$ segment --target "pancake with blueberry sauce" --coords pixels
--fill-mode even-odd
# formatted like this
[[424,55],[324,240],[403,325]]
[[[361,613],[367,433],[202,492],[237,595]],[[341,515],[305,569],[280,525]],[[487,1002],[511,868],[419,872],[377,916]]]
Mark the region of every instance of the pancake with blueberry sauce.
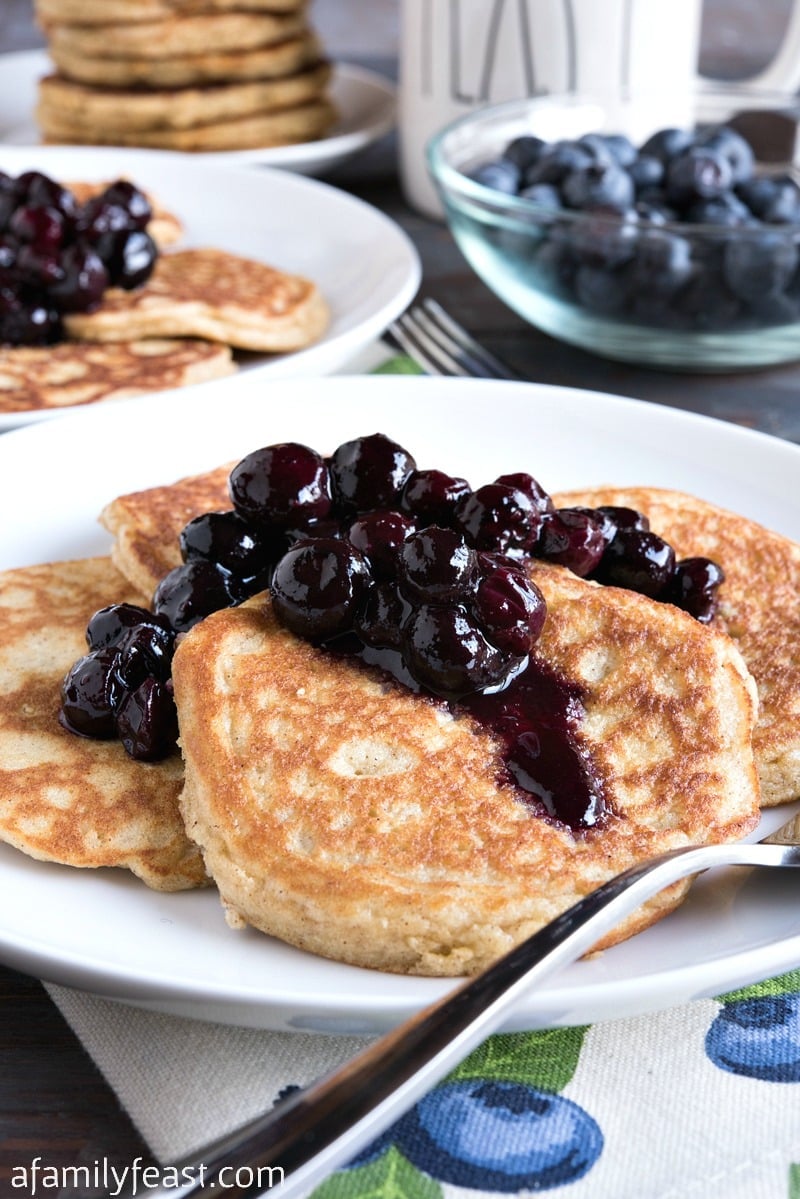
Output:
[[0,839],[34,858],[79,867],[118,867],[130,870],[152,888],[170,892],[208,883],[199,853],[186,836],[177,806],[184,772],[176,749],[156,764],[133,759],[117,739],[75,736],[59,722],[63,678],[87,648],[85,633],[89,614],[113,601],[141,604],[142,600],[106,557],[25,567],[0,573]]
[[[530,558],[550,503],[529,475],[508,476],[476,490],[437,471],[418,471],[409,453],[379,434],[340,445],[329,460],[290,442],[256,451],[234,467],[229,480],[229,510],[195,516],[179,536],[183,562],[158,583],[153,608],[181,633],[171,671],[186,773],[181,808],[188,834],[198,843],[232,925],[247,923],[304,949],[353,964],[400,972],[450,976],[477,971],[615,873],[666,849],[741,837],[757,824],[759,792],[751,740],[757,704],[752,680],[733,641],[672,604],[586,580],[556,562]],[[681,884],[650,902],[602,943],[610,945],[672,910],[689,884]]]
[[606,505],[637,510],[648,518],[651,529],[667,541],[681,558],[706,557],[722,565],[725,575],[718,588],[718,606],[712,623],[731,637],[740,650],[757,685],[759,696],[759,717],[754,733],[754,748],[760,776],[763,807],[795,800],[800,796],[800,664],[797,647],[800,643],[800,545],[736,514],[692,496],[671,490],[645,487],[623,488],[605,487],[571,491],[553,497],[558,506],[598,508]]

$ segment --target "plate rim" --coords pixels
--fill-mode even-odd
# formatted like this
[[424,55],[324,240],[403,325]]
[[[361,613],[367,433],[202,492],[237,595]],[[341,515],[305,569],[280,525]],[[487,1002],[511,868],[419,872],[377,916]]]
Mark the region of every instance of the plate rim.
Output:
[[[286,381],[280,385],[303,390],[313,385],[348,393],[378,386],[401,392],[420,387],[429,391],[456,392],[456,388],[503,389],[505,394],[523,394],[534,403],[549,395],[549,402],[589,410],[599,400],[622,415],[633,414],[647,426],[671,426],[678,430],[703,430],[710,436],[716,432],[745,449],[757,445],[784,456],[792,467],[800,460],[800,447],[770,434],[752,430],[705,415],[602,392],[542,384],[420,378],[346,376],[335,379]],[[768,973],[775,973],[800,962],[800,927],[797,934],[771,944],[750,946],[721,960],[725,968],[716,960],[673,967],[658,976],[660,995],[653,995],[652,975],[625,980],[627,1004],[620,1004],[619,982],[582,984],[597,1008],[590,1021],[631,1014],[631,999],[635,1010],[641,1012],[728,990]],[[156,1008],[262,1027],[277,1027],[260,1019],[264,1009],[243,992],[233,995],[230,987],[182,985],[177,992],[172,983],[152,983],[118,969],[94,971],[83,954],[84,969],[77,981],[69,979],[69,963],[54,981],[86,986],[117,998]],[[329,1026],[316,1019],[312,1027],[302,1021],[319,1010],[319,1000],[286,993],[272,1001],[274,1009],[294,1007],[294,1021],[283,1012],[280,1027],[310,1031],[377,1031],[392,1024],[453,985],[455,980],[412,980],[412,986],[400,985],[400,998],[368,996],[368,1010],[356,1008],[347,997],[328,997]],[[7,452],[12,459],[32,452],[27,440],[56,436],[49,426],[29,426],[0,439],[0,463]],[[545,1024],[540,1023],[533,1008],[523,1006],[508,1023],[507,1029],[554,1026],[560,1022],[555,1015]],[[559,989],[558,983],[544,992],[548,1011],[572,1003],[575,986]],[[114,414],[107,409],[96,409],[79,414],[83,423],[114,423]],[[18,946],[12,950],[37,968],[46,960],[30,943],[27,950]],[[0,926],[0,957],[5,961],[14,938]],[[784,823],[788,808],[771,809],[771,822]],[[678,980],[680,994],[676,999],[675,986],[663,988],[664,979]],[[120,994],[115,982],[125,981],[128,994]],[[76,425],[70,427],[70,437],[84,436]],[[800,517],[800,503],[795,502],[795,518]],[[353,977],[353,990],[357,987],[359,971]],[[421,997],[409,999],[409,990]]]

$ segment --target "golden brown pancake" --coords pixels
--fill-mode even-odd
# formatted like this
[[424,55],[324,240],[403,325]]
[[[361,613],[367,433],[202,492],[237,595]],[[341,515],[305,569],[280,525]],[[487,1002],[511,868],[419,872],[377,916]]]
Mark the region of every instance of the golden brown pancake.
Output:
[[604,487],[560,493],[553,498],[558,506],[581,505],[593,507],[603,504],[632,507],[648,516],[653,530],[671,543],[678,557],[705,556],[722,565],[726,577],[719,590],[720,608],[713,624],[733,637],[753,676],[759,691],[759,717],[753,740],[761,782],[763,806],[770,806],[800,798],[800,572],[800,545],[740,516],[686,494],[665,489]]
[[213,52],[239,51],[273,45],[302,34],[306,27],[305,16],[300,12],[271,13],[267,12],[221,11],[170,15],[158,20],[135,22],[107,22],[101,25],[52,23],[45,27],[49,46],[65,50],[69,54],[94,58],[167,60],[174,56],[201,55],[213,47]]
[[67,732],[58,723],[61,681],[72,664],[86,652],[85,629],[91,613],[110,602],[143,602],[105,558],[24,567],[0,574],[0,839],[35,858],[80,867],[124,866],[156,890],[173,891],[202,885],[207,881],[197,849],[186,838],[177,803],[184,773],[178,753],[164,762],[149,764],[130,759],[119,742],[88,739]]
[[329,81],[331,70],[328,63],[319,63],[285,78],[229,83],[177,89],[96,88],[51,75],[39,81],[38,123],[47,137],[65,132],[71,137],[81,135],[90,143],[99,137],[108,142],[127,134],[159,132],[168,137],[172,132],[265,115],[318,100]]
[[123,398],[184,386],[233,373],[237,368],[228,347],[197,340],[166,340],[153,338],[131,342],[104,343],[65,341],[49,347],[0,347],[0,413],[15,413],[58,409]]
[[[276,623],[265,595],[213,615],[192,629],[175,653],[173,675],[187,775],[181,805],[189,835],[197,839],[233,924],[248,923],[303,949],[352,964],[405,973],[449,975],[476,972],[621,869],[673,847],[738,839],[758,820],[758,787],[750,740],[756,709],[752,681],[733,642],[678,611],[629,592],[600,588],[557,568],[536,567],[535,576],[548,601],[548,618],[537,650],[546,661],[586,690],[583,732],[615,813],[604,826],[580,833],[537,816],[514,788],[497,783],[500,765],[496,741],[468,718],[453,719],[446,709],[371,675],[296,638]],[[609,945],[671,911],[689,886],[682,882],[647,904],[603,942]]]
[[175,55],[167,59],[136,58],[110,59],[103,56],[96,58],[75,52],[57,43],[50,43],[49,52],[61,76],[78,82],[105,87],[123,87],[146,86],[156,88],[175,88],[213,83],[274,78],[289,75],[323,57],[318,39],[309,29],[272,45],[248,50],[223,51],[209,45],[201,54]]
[[132,130],[95,125],[89,128],[63,118],[57,109],[51,110],[39,105],[37,117],[45,142],[53,144],[85,144],[132,146],[188,152],[220,152],[291,145],[321,138],[333,125],[338,114],[329,101],[322,97],[289,107],[177,129],[155,128]]
[[214,249],[190,249],[161,255],[149,280],[134,292],[113,288],[106,293],[98,309],[89,314],[67,315],[65,325],[69,337],[94,341],[123,341],[145,337],[197,337],[223,342],[236,348],[266,352],[287,352],[303,348],[321,336],[328,323],[328,309],[314,282],[286,273],[259,262]]
[[160,20],[175,15],[232,10],[249,11],[294,12],[304,7],[307,0],[135,0],[135,4],[128,0],[35,0],[35,12],[40,23],[46,28],[50,23],[103,24]]
[[233,463],[207,473],[182,479],[176,483],[129,493],[110,502],[100,514],[100,521],[114,537],[111,553],[115,566],[143,595],[151,596],[162,578],[172,569],[180,564],[179,535],[185,524],[199,514],[210,511],[222,511],[231,508],[227,485]]

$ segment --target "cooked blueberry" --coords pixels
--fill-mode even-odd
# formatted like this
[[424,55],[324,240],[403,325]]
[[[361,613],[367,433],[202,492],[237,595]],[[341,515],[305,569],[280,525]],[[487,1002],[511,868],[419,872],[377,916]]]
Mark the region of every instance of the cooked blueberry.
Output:
[[521,175],[520,167],[513,161],[506,159],[499,159],[494,161],[483,163],[471,172],[471,178],[477,183],[496,191],[511,195],[516,194],[520,183]]
[[695,557],[681,560],[676,563],[672,580],[661,598],[685,610],[702,623],[709,623],[715,615],[718,605],[718,587],[724,580],[724,573],[721,567],[711,560],[703,557]]
[[494,644],[512,654],[521,656],[527,654],[541,633],[546,617],[546,602],[539,588],[521,572],[512,568],[500,566],[480,580],[472,606],[480,625]]
[[109,283],[109,278],[107,270],[101,259],[91,247],[76,243],[65,249],[60,258],[62,277],[50,287],[50,295],[56,307],[62,312],[87,312],[98,306]]
[[60,250],[64,235],[64,221],[62,215],[54,208],[46,206],[35,206],[27,205],[16,208],[9,222],[9,232],[20,241],[32,245],[40,254],[54,254]]
[[363,602],[368,582],[368,566],[360,552],[343,540],[320,538],[297,542],[276,564],[271,586],[273,608],[280,621],[288,628],[299,635],[319,639],[328,638],[351,629]]
[[110,738],[116,735],[114,712],[116,700],[112,671],[118,656],[116,648],[108,646],[94,651],[81,658],[71,667],[63,682],[61,696],[60,722],[72,732],[90,737]]
[[159,584],[154,594],[153,605],[155,611],[168,619],[171,626],[176,632],[185,632],[213,612],[229,606],[238,598],[231,588],[231,576],[215,564],[207,561],[195,560],[185,563],[169,572]]
[[446,526],[451,523],[457,502],[470,492],[471,488],[464,478],[450,476],[439,470],[429,469],[427,470],[413,470],[409,475],[404,485],[400,500],[401,509],[414,516],[419,526],[432,525]]
[[87,626],[86,635],[87,642],[91,650],[118,645],[129,631],[140,626],[153,627],[169,633],[169,623],[164,617],[137,605],[126,603],[119,603],[106,606],[94,613]]
[[154,678],[147,678],[122,701],[116,719],[117,733],[126,752],[135,759],[145,761],[155,761],[162,760],[175,750],[178,731],[177,712],[171,689],[167,683]]
[[136,229],[111,234],[105,248],[98,242],[98,252],[107,268],[111,284],[126,290],[131,290],[144,284],[153,272],[158,254],[156,245],[150,234],[141,230]]
[[121,179],[109,185],[103,190],[101,202],[123,209],[127,214],[130,223],[133,228],[145,230],[152,216],[152,207],[145,194],[129,180]]
[[693,147],[669,162],[666,177],[666,194],[670,203],[683,207],[702,199],[714,198],[726,192],[733,182],[733,174],[728,160],[716,151],[699,147]]
[[204,513],[191,520],[180,533],[179,546],[184,561],[199,559],[214,562],[242,580],[256,577],[264,571],[268,563],[268,546],[256,530],[235,511]]
[[548,514],[544,519],[537,547],[537,555],[547,560],[566,567],[583,578],[596,568],[602,557],[607,546],[602,517],[596,517],[590,513],[572,508],[562,508]]
[[511,487],[523,492],[531,502],[534,508],[541,513],[552,511],[554,507],[552,499],[537,480],[527,472],[512,472],[497,477],[493,482]]
[[117,645],[117,657],[113,670],[121,692],[129,693],[137,689],[146,678],[153,677],[165,682],[170,678],[173,643],[172,633],[154,626],[140,625],[127,631]]
[[541,514],[525,493],[518,488],[498,483],[492,483],[483,486],[463,498],[456,507],[456,523],[473,547],[480,550],[517,553],[527,551],[535,544],[541,522]]
[[661,538],[652,532],[633,528],[621,528],[606,549],[597,572],[597,577],[601,582],[639,592],[656,599],[671,581],[675,566],[675,551]]
[[401,494],[410,474],[417,468],[414,458],[401,446],[383,434],[377,433],[372,435],[358,438],[340,445],[331,457],[329,468],[334,499],[338,510],[344,513],[369,511],[373,509],[398,507]]
[[395,584],[387,582],[379,582],[369,588],[362,606],[355,619],[355,629],[362,641],[370,647],[398,649],[400,645],[401,627],[410,610],[409,606],[401,597]]
[[348,540],[368,559],[372,575],[376,578],[391,578],[397,573],[399,556],[406,540],[414,531],[416,526],[410,519],[394,509],[380,509],[362,515],[353,522],[348,531]]
[[36,301],[28,303],[6,291],[0,291],[0,341],[15,345],[51,345],[61,338],[63,330],[58,311]]
[[45,206],[54,208],[70,221],[77,215],[77,205],[74,195],[66,188],[42,172],[36,171],[23,172],[16,180],[14,187],[18,205]]
[[694,140],[693,134],[685,130],[674,128],[666,128],[656,132],[646,140],[639,150],[639,156],[652,156],[659,159],[665,163],[687,150]]
[[631,207],[634,199],[634,186],[630,175],[613,161],[608,163],[595,163],[583,169],[574,171],[565,177],[561,186],[562,195],[567,205],[572,208],[581,209],[601,207],[615,209],[621,212]]
[[601,505],[595,510],[605,518],[613,522],[617,530],[623,528],[633,528],[643,530],[649,530],[650,524],[647,516],[636,510],[625,506]]
[[791,237],[775,231],[765,231],[729,240],[725,247],[723,258],[723,279],[733,294],[746,301],[777,294],[785,289],[798,264],[798,248]]
[[575,829],[592,828],[601,823],[608,810],[601,787],[593,773],[591,763],[569,729],[554,729],[546,718],[537,728],[535,721],[512,737],[506,759],[508,770],[518,787],[538,800],[549,815]]
[[400,1149],[419,1170],[444,1183],[481,1192],[516,1194],[543,1191],[577,1181],[591,1169],[603,1149],[603,1136],[596,1122],[578,1105],[560,1095],[542,1091],[523,1083],[477,1079],[446,1082],[429,1093],[395,1128]]
[[447,606],[424,604],[411,613],[402,629],[402,651],[407,667],[416,680],[435,693],[448,698],[455,698],[500,682],[507,672],[509,664],[506,655],[488,641],[484,633],[463,606]]
[[229,481],[230,494],[236,511],[245,519],[258,527],[271,525],[280,528],[306,524],[309,520],[327,517],[331,507],[328,470],[323,458],[315,451],[304,445],[292,442],[285,442],[265,447],[252,452],[239,462],[231,473]]
[[453,530],[431,526],[414,533],[403,544],[398,564],[398,580],[402,593],[412,601],[442,603],[457,602],[470,591],[475,581],[478,563],[475,551],[468,546],[462,534]]

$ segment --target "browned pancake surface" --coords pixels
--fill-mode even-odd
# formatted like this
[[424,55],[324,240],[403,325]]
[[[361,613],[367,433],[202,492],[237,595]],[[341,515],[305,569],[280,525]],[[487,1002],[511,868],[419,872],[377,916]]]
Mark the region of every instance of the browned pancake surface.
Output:
[[[471,722],[310,646],[277,625],[263,596],[212,616],[190,631],[176,653],[173,671],[187,781],[181,803],[188,831],[199,843],[233,922],[242,920],[313,952],[359,965],[402,972],[449,975],[478,970],[615,873],[644,858],[678,846],[740,837],[758,819],[758,789],[750,742],[755,707],[751,680],[733,643],[672,608],[626,592],[596,587],[555,568],[541,567],[535,575],[548,600],[548,619],[539,649],[544,660],[584,687],[587,696],[584,734],[615,811],[606,826],[580,835],[535,816],[513,788],[498,785],[499,752],[494,739]],[[672,908],[686,889],[680,884],[642,909],[605,943],[638,930]]]
[[128,756],[119,742],[83,738],[65,731],[58,722],[61,681],[74,662],[86,652],[85,629],[90,615],[105,604],[118,601],[143,602],[105,557],[27,567],[0,573],[0,838],[35,858],[80,867],[125,866],[153,888],[168,891],[200,886],[207,881],[197,850],[186,838],[177,803],[184,773],[178,753],[162,763],[138,763]]
[[0,413],[11,413],[58,409],[123,398],[174,388],[231,374],[237,369],[228,347],[196,340],[167,340],[154,338],[132,342],[98,343],[66,341],[49,347],[0,347]]
[[754,678],[759,691],[760,715],[753,738],[760,773],[763,805],[770,806],[800,797],[800,574],[800,545],[738,515],[683,493],[663,489],[605,487],[559,494],[553,498],[558,505],[617,505],[635,508],[649,517],[652,529],[671,544],[679,557],[706,556],[721,564],[726,576],[720,590],[720,610],[713,623],[734,638]]
[[83,340],[116,341],[142,337],[197,337],[223,342],[237,348],[277,353],[301,349],[321,336],[328,322],[328,309],[313,281],[281,271],[260,262],[216,249],[189,249],[160,255],[150,279],[141,287],[129,292],[114,287],[106,293],[99,308],[91,313],[66,316],[65,325],[69,336]]

